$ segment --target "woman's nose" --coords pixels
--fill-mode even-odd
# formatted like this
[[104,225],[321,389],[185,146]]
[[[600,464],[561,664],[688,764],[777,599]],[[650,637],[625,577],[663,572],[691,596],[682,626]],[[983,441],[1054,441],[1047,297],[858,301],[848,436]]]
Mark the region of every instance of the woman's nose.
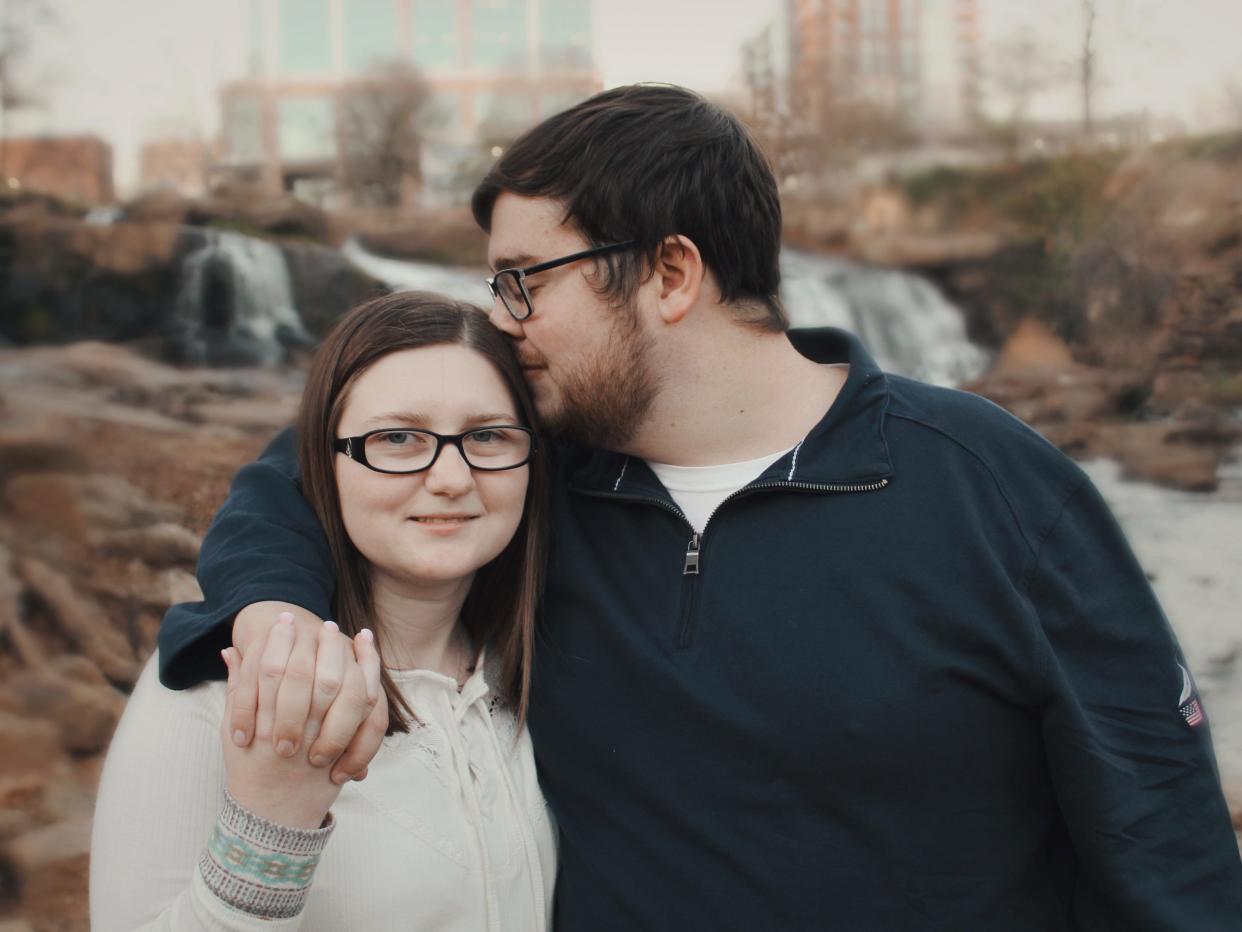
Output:
[[433,493],[454,496],[464,494],[474,487],[474,477],[459,448],[452,443],[445,443],[432,466],[427,470],[425,482],[427,489]]

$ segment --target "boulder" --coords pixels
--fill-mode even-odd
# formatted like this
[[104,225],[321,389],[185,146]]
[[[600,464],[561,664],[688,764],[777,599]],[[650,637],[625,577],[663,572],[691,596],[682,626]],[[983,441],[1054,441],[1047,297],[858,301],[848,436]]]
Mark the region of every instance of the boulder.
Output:
[[157,524],[135,529],[110,531],[96,534],[92,540],[103,554],[125,558],[137,558],[152,566],[194,565],[197,559],[201,542],[199,536],[177,524],[163,522]]
[[79,650],[93,661],[110,681],[131,688],[139,672],[137,662],[126,638],[113,628],[104,610],[78,592],[68,578],[36,558],[21,560],[21,572],[27,583],[50,608],[62,632],[76,645]]
[[1033,318],[1024,318],[1005,342],[993,364],[991,373],[996,374],[1035,371],[1048,373],[1067,370],[1075,365],[1069,346],[1044,324]]
[[86,461],[79,447],[60,439],[41,436],[9,436],[0,437],[0,485],[20,474],[54,472],[59,473],[72,472],[77,473],[85,470]]
[[307,243],[283,243],[282,247],[293,291],[293,301],[308,332],[316,337],[322,337],[347,310],[366,300],[388,293],[387,287],[352,264],[337,250]]
[[175,189],[165,187],[144,192],[126,204],[123,209],[125,219],[129,221],[152,221],[176,224],[184,223],[189,207],[189,201]]
[[53,671],[74,681],[88,685],[104,687],[110,685],[96,664],[88,658],[80,655],[70,654],[62,654],[52,659],[49,665]]
[[0,543],[0,634],[5,635],[16,658],[27,667],[40,666],[44,661],[42,648],[25,626],[22,615],[21,595],[23,587],[14,574],[11,553],[4,545]]
[[47,669],[20,672],[10,678],[7,689],[21,701],[27,716],[53,722],[59,730],[63,747],[74,754],[90,754],[105,751],[124,709],[125,697],[109,685],[92,685],[69,678],[60,673]]
[[35,774],[43,775],[63,762],[64,758],[59,731],[53,723],[43,720],[28,719],[8,712],[0,712],[0,748],[4,749],[0,757],[0,781],[7,777]]
[[5,500],[16,519],[39,526],[45,534],[50,530],[65,540],[82,537],[88,529],[103,530],[128,530],[175,520],[179,514],[177,507],[153,501],[146,493],[119,477],[106,475],[75,475],[64,473],[20,475],[9,482],[4,493]]
[[163,610],[174,604],[185,602],[197,602],[203,600],[203,594],[194,575],[181,569],[171,568],[160,572],[146,602],[149,606]]
[[88,904],[87,899],[91,819],[81,817],[55,823],[24,834],[7,843],[0,855],[9,875],[13,877],[19,894],[21,910],[26,915],[39,917],[41,923],[84,921],[87,917]]

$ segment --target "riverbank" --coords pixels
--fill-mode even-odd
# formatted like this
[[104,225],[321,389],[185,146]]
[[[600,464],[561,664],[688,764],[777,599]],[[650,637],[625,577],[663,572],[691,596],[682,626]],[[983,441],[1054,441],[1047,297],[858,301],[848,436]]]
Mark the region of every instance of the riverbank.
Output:
[[[0,922],[24,919],[32,930],[85,930],[90,818],[103,754],[140,666],[153,648],[161,616],[171,602],[200,597],[193,573],[199,542],[236,469],[251,459],[294,412],[303,377],[297,369],[185,369],[166,366],[117,345],[83,343],[69,346],[0,350],[0,742],[7,752],[0,758]],[[1118,514],[1177,629],[1207,705],[1236,822],[1242,828],[1242,660],[1242,641],[1233,618],[1242,599],[1242,534],[1242,467],[1228,473],[1213,495],[1179,493],[1121,480],[1116,465],[1097,462],[1087,467]]]
[[971,340],[998,353],[998,365],[967,386],[1015,412],[1076,458],[1118,459],[1127,475],[1184,490],[1213,490],[1223,461],[1242,438],[1242,133],[1165,144],[1129,153],[1088,153],[982,169],[937,169],[858,191],[846,201],[832,204],[794,203],[787,210],[787,234],[806,248],[924,274],[961,308]]

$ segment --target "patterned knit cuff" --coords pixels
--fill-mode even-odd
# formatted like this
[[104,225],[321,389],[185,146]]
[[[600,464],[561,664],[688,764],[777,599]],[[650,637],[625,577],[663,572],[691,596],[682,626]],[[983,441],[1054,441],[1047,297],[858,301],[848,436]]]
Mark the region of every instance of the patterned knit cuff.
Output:
[[199,870],[208,888],[224,903],[244,913],[266,919],[278,919],[296,917],[301,911],[321,854],[336,824],[330,812],[321,828],[310,830],[287,827],[266,820],[240,806],[226,789],[225,801],[211,838],[199,862]]

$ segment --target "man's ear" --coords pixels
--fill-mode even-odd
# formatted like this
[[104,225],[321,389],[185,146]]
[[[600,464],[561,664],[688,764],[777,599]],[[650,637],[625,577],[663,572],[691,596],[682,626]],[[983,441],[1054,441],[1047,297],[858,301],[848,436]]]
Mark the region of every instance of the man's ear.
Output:
[[669,324],[678,323],[685,317],[698,301],[706,271],[701,255],[696,245],[688,238],[682,235],[666,237],[655,260],[652,278],[657,287],[657,309],[662,320]]

